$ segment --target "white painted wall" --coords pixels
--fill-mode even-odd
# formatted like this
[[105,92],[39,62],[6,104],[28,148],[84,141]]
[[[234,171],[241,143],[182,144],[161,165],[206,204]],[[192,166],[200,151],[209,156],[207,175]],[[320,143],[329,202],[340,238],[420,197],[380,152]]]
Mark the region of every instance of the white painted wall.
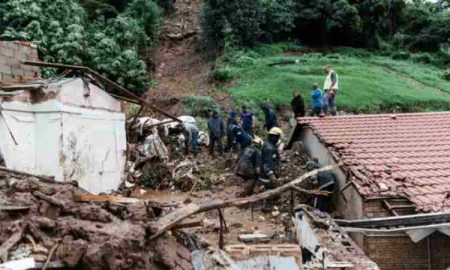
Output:
[[[52,176],[59,181],[77,181],[81,187],[93,193],[109,192],[118,188],[122,181],[125,163],[126,140],[125,127],[125,116],[121,111],[121,104],[97,86],[90,84],[90,96],[84,96],[82,79],[66,79],[60,82],[50,85],[46,92],[55,92],[54,98],[38,103],[33,104],[21,101],[2,102],[2,113],[4,117],[0,117],[0,149],[4,156],[7,167],[18,170],[38,174]],[[8,123],[19,145],[14,145],[5,123],[5,118]]]

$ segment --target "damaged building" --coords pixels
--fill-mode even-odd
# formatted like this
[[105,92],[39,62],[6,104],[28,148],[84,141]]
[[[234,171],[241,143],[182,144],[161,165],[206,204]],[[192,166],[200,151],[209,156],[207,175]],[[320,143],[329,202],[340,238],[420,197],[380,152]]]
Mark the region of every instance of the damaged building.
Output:
[[22,64],[21,60],[37,60],[36,48],[26,43],[12,42],[1,42],[0,59],[7,63],[2,68],[2,79],[0,98],[0,148],[6,167],[25,172],[54,177],[58,181],[77,181],[79,186],[92,193],[109,192],[117,189],[123,180],[124,173],[126,144],[125,119],[121,103],[106,92],[103,86],[88,76],[71,76],[40,79],[39,68]]
[[447,269],[450,265],[450,215],[446,214],[450,209],[450,187],[449,182],[450,174],[448,152],[450,133],[450,112],[424,113],[344,116],[340,117],[306,118],[298,120],[303,130],[302,138],[310,156],[318,159],[322,165],[343,164],[334,172],[339,180],[339,189],[335,201],[335,215],[346,220],[338,223],[352,233],[352,237],[371,259],[375,261],[381,269]]

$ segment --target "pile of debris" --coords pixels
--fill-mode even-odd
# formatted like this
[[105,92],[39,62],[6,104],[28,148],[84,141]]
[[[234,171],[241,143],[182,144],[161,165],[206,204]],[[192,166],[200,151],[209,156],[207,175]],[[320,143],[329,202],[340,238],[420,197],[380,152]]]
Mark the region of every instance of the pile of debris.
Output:
[[[158,269],[173,268],[177,264],[188,265],[179,269],[192,269],[190,262],[190,252],[173,237],[166,235],[152,241],[148,240],[153,231],[151,222],[165,211],[158,203],[122,197],[107,196],[105,200],[95,200],[96,196],[85,193],[73,183],[57,183],[48,178],[28,175],[13,171],[7,172],[6,169],[0,172],[0,244],[0,258],[5,264],[0,266],[9,269],[20,269],[20,265],[25,265],[25,269],[80,267],[84,269]],[[95,198],[90,201],[89,196]]]

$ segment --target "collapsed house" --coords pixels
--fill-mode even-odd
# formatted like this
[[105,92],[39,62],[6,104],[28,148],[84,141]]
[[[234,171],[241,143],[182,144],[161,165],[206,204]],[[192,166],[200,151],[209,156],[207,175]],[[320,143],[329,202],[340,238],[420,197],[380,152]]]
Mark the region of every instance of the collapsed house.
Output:
[[[302,138],[310,156],[318,159],[321,165],[343,164],[335,173],[339,181],[339,190],[335,202],[336,210],[335,215],[350,220],[339,223],[350,231],[355,242],[383,269],[447,269],[450,265],[450,215],[443,213],[450,211],[450,174],[448,152],[450,141],[450,112],[424,113],[368,115],[316,118],[302,118],[298,122],[302,129]],[[362,222],[361,219],[377,218]],[[402,216],[400,222],[397,216]]]

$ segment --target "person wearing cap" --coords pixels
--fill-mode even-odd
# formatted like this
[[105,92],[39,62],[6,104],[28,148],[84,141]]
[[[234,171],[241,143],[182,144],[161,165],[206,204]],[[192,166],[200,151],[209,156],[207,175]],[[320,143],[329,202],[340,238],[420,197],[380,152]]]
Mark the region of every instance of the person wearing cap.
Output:
[[263,144],[263,140],[255,135],[252,142],[252,145],[246,148],[240,158],[235,171],[236,175],[240,176],[245,182],[245,187],[242,196],[248,196],[252,194],[255,185],[260,175],[261,161],[261,153],[260,151]]
[[226,129],[225,124],[221,117],[219,116],[219,112],[215,110],[212,115],[211,119],[208,122],[208,126],[210,138],[210,155],[214,157],[214,148],[217,143],[218,146],[220,155],[223,155],[223,148],[222,139],[226,133]]
[[[281,138],[283,133],[281,129],[277,127],[273,127],[269,132],[266,140],[262,148],[261,153],[262,162],[261,169],[261,180],[264,184],[266,190],[274,189],[277,185],[277,180],[280,174],[280,156],[277,150],[277,145]],[[269,212],[272,210],[272,202],[269,200],[267,200],[262,211]]]
[[[313,183],[317,189],[317,190],[327,192],[333,194],[335,190],[336,182],[337,184],[337,179],[333,171],[329,170],[329,171],[320,172],[314,180],[313,178]],[[327,196],[315,195],[313,201],[313,207],[318,209],[323,212],[331,213],[332,209],[332,196]],[[306,163],[306,170],[310,171],[322,168],[316,160]]]
[[251,135],[244,131],[240,126],[236,125],[232,127],[232,131],[235,138],[235,143],[239,144],[241,148],[241,153],[243,153],[245,149],[246,148],[251,145],[253,139]]
[[254,116],[253,112],[249,111],[247,107],[246,106],[242,106],[241,120],[241,124],[244,131],[252,136],[253,136],[253,116]]
[[318,84],[317,83],[313,85],[313,90],[311,94],[312,102],[312,110],[311,115],[314,116],[320,116],[322,112],[323,104],[322,96],[322,92]]
[[238,113],[236,111],[232,110],[231,110],[227,119],[227,143],[225,148],[225,152],[227,152],[233,150],[235,142],[235,138],[232,130],[233,126],[237,126],[238,125],[237,116]]
[[323,90],[324,88],[324,94],[327,98],[327,102],[324,106],[327,113],[328,112],[333,116],[337,115],[337,111],[335,102],[335,98],[339,89],[339,79],[338,75],[333,69],[331,66],[332,65],[328,65],[324,67],[324,70],[326,74],[326,78],[325,80]]
[[197,156],[198,152],[197,145],[198,147],[198,142],[199,130],[197,126],[195,124],[187,122],[183,122],[181,125],[181,129],[185,139],[185,154],[188,155],[189,153],[189,145],[193,146],[192,147],[192,151],[195,157]]
[[269,131],[274,127],[278,127],[278,123],[276,114],[272,108],[270,106],[268,102],[265,102],[261,107],[265,116],[265,121],[264,128],[266,128],[268,132]]

